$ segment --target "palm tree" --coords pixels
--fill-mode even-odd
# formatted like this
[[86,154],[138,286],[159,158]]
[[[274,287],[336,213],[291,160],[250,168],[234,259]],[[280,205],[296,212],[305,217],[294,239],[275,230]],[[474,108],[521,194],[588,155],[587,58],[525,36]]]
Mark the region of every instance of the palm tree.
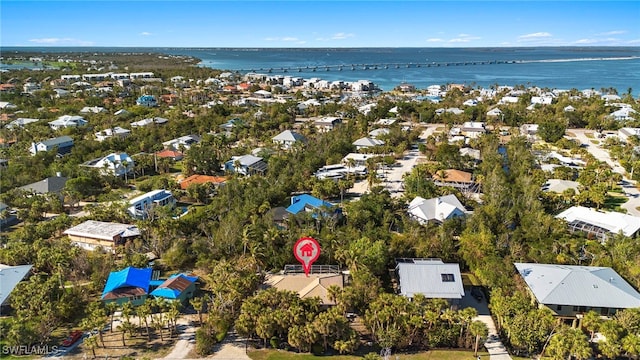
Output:
[[110,316],[110,332],[113,332],[113,326],[114,316],[118,306],[117,302],[113,301],[106,304],[105,305],[107,312]]
[[622,348],[625,352],[629,358],[633,358],[637,360],[640,353],[640,335],[633,334],[629,334],[622,339]]
[[484,322],[476,320],[469,325],[469,329],[471,333],[475,337],[474,356],[477,356],[478,352],[479,343],[481,338],[485,338],[488,334],[488,330],[487,326]]
[[203,323],[202,314],[204,302],[204,298],[202,297],[195,297],[189,300],[189,301],[192,306],[197,313],[199,318],[199,324],[201,327]]

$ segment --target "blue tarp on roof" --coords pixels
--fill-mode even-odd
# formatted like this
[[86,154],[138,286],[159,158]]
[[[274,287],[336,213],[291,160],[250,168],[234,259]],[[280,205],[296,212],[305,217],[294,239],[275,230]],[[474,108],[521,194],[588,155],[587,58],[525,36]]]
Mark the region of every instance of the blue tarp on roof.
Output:
[[190,283],[194,283],[197,279],[197,277],[191,277],[181,274],[173,275],[157,288],[151,292],[151,295],[157,297],[161,297],[169,299],[178,299],[182,292],[182,291],[186,290],[186,286],[184,282],[180,285],[172,286],[170,285],[175,283],[169,280],[179,277],[189,282]]
[[132,267],[128,267],[118,272],[111,272],[109,276],[102,294],[102,299],[108,293],[119,288],[126,287],[134,287],[141,288],[148,292],[153,269],[149,268],[140,269]]
[[288,212],[293,214],[297,214],[302,211],[308,206],[309,207],[318,209],[324,206],[328,208],[334,208],[334,205],[330,203],[317,198],[308,194],[304,194],[300,195],[291,197],[291,205],[285,210]]

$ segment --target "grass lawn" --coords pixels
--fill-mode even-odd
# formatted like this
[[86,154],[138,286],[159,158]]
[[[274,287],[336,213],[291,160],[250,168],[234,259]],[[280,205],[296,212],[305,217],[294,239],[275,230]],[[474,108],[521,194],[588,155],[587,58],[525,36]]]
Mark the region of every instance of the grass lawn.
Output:
[[[275,350],[262,350],[250,351],[248,354],[251,359],[256,360],[306,360],[328,358],[332,360],[353,360],[362,359],[362,356],[350,355],[319,356],[311,354],[300,354],[291,352]],[[390,359],[395,360],[396,358],[402,360],[425,360],[429,359],[438,360],[474,360],[473,351],[447,350],[434,350],[430,351],[411,354],[392,354]],[[486,360],[490,357],[487,352],[478,353],[482,359]]]

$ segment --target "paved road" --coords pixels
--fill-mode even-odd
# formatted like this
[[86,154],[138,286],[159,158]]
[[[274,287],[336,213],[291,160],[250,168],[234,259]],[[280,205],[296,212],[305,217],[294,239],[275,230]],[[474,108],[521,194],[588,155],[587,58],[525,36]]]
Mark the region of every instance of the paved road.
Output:
[[640,191],[637,187],[635,181],[629,179],[625,170],[619,163],[611,158],[607,150],[602,148],[598,145],[592,143],[590,138],[586,136],[586,133],[593,133],[593,130],[577,129],[569,129],[568,132],[574,134],[576,139],[585,145],[586,150],[597,159],[606,163],[611,167],[613,171],[622,175],[623,179],[621,184],[625,194],[629,200],[620,206],[626,210],[629,215],[640,216],[640,210],[636,209],[640,206]]

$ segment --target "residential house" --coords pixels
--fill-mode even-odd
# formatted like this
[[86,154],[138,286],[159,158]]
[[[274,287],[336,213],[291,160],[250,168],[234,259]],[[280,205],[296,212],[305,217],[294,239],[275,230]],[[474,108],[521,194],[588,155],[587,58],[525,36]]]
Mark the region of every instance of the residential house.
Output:
[[155,156],[159,158],[168,158],[173,160],[174,161],[179,161],[183,159],[184,155],[182,152],[175,150],[167,149],[163,150],[155,153]]
[[637,139],[635,140],[640,140],[640,128],[634,128],[626,127],[618,130],[618,138],[619,138],[621,142],[627,143],[628,142],[630,138],[634,137]]
[[125,129],[118,126],[112,128],[108,128],[95,133],[97,141],[101,142],[109,138],[113,138],[124,139],[128,137],[131,133],[131,130]]
[[465,216],[467,211],[454,194],[450,194],[436,198],[426,199],[421,197],[417,197],[411,201],[408,207],[408,214],[422,224],[435,223],[440,223],[452,218]]
[[0,109],[5,110],[10,110],[17,109],[17,106],[14,104],[9,102],[1,101],[0,102]]
[[616,234],[620,233],[625,236],[632,237],[637,234],[640,229],[640,217],[630,215],[616,212],[607,212],[580,206],[574,206],[556,215],[556,218],[565,220],[571,232],[584,232],[590,238],[594,238],[600,240],[603,244],[610,237]]
[[118,223],[89,220],[66,230],[63,234],[68,235],[72,244],[84,249],[92,251],[101,248],[107,251],[114,252],[116,247],[124,245],[128,241],[140,235],[139,229],[134,225]]
[[8,299],[10,295],[15,288],[29,273],[33,265],[25,265],[11,266],[3,264],[0,264],[0,279],[3,281],[0,281],[0,306],[8,305],[9,302]]
[[307,142],[305,137],[293,131],[289,130],[286,130],[272,138],[273,143],[280,146],[280,148],[286,150],[291,148],[297,143],[303,144]]
[[462,191],[478,192],[478,185],[473,179],[472,173],[454,169],[447,169],[445,170],[438,171],[432,176],[435,185],[439,186],[452,187],[460,189]]
[[487,116],[492,116],[496,117],[504,115],[503,114],[503,112],[498,108],[493,108],[487,112]]
[[94,106],[92,107],[85,107],[79,111],[81,112],[79,113],[96,113],[94,114],[100,113],[105,111],[106,110],[102,107]]
[[342,210],[338,207],[326,201],[317,198],[308,194],[303,194],[299,195],[291,196],[291,205],[285,209],[288,212],[295,215],[304,212],[311,212],[313,218],[317,218],[318,213],[322,214],[323,217],[330,216],[341,216]]
[[166,149],[179,150],[181,151],[190,149],[194,145],[199,143],[202,138],[198,135],[186,135],[181,137],[164,142],[162,144]]
[[112,153],[104,157],[84,162],[83,166],[97,169],[104,175],[108,174],[120,177],[124,176],[132,171],[135,165],[134,161],[127,153]]
[[542,186],[542,190],[546,192],[552,192],[558,194],[563,194],[566,190],[572,189],[576,194],[579,193],[578,188],[580,184],[578,182],[574,181],[558,179],[550,179]]
[[33,123],[40,121],[40,119],[28,118],[18,118],[8,123],[5,127],[8,129],[12,129],[17,127],[20,128],[24,128],[24,126],[28,124]]
[[385,143],[384,141],[372,138],[365,137],[357,140],[352,143],[358,150],[364,149],[372,147],[384,145]]
[[465,294],[460,268],[458,263],[445,263],[440,259],[428,259],[413,258],[409,259],[397,259],[397,263],[395,268],[399,286],[399,293],[403,296],[411,298],[418,294],[424,295],[427,298],[444,299],[448,301],[451,306],[457,307],[460,303]]
[[9,210],[9,206],[2,202],[0,202],[0,214],[3,216],[0,216],[0,231],[4,231],[5,228],[14,224],[18,222],[18,221],[15,210]]
[[375,129],[369,132],[368,136],[374,139],[378,139],[378,138],[389,134],[390,132],[390,130],[386,128],[377,128],[379,129]]
[[314,126],[321,132],[327,132],[333,130],[336,126],[342,122],[342,119],[337,117],[324,117],[319,119],[314,122]]
[[284,272],[279,274],[267,274],[263,288],[275,288],[281,291],[291,291],[296,293],[302,299],[320,298],[320,305],[325,307],[335,305],[335,301],[331,296],[328,289],[333,285],[341,289],[345,286],[344,275],[337,271],[330,273],[323,273],[313,272],[318,267],[312,266],[309,276],[303,273],[288,273]]
[[574,327],[580,327],[583,315],[592,310],[605,317],[613,316],[618,311],[623,309],[640,307],[640,294],[617,273],[612,268],[604,267],[524,263],[514,263],[515,267],[527,286],[530,294],[540,307],[545,307],[551,310],[553,314],[565,323]]
[[103,291],[101,298],[104,303],[115,302],[120,306],[127,302],[131,302],[133,306],[138,306],[144,303],[149,295],[149,291],[152,275],[152,268],[140,268],[128,267],[119,271],[110,273]]
[[159,117],[155,117],[153,118],[146,118],[142,120],[136,122],[132,122],[131,125],[133,128],[144,127],[153,124],[157,125],[161,125],[166,124],[169,120],[165,118]]
[[63,136],[59,137],[37,142],[33,142],[31,145],[30,151],[32,155],[36,155],[39,152],[46,152],[50,151],[55,150],[57,155],[61,156],[70,153],[74,145],[74,140],[69,136]]
[[57,119],[48,123],[50,127],[54,130],[70,127],[74,127],[83,126],[89,123],[85,119],[80,116],[63,115]]
[[461,134],[469,138],[475,139],[482,135],[486,133],[485,123],[481,122],[464,122],[461,128]]
[[51,193],[60,195],[65,186],[68,179],[57,174],[57,175],[53,177],[49,177],[37,182],[22,186],[18,189],[26,191],[33,194],[46,194]]
[[176,200],[170,191],[162,189],[160,190],[154,190],[129,200],[127,211],[132,217],[140,219],[145,219],[149,217],[156,206],[167,206],[174,207],[176,203]]
[[534,136],[537,134],[539,126],[538,124],[524,124],[520,126],[520,134],[526,136]]
[[624,107],[614,112],[609,115],[609,116],[615,120],[620,121],[635,120],[634,114],[638,113],[637,112],[637,111],[630,107]]
[[263,174],[267,169],[267,164],[268,163],[264,162],[263,158],[252,155],[246,155],[242,156],[233,156],[231,160],[227,161],[224,165],[224,170],[227,171],[247,176],[255,174]]
[[186,305],[188,300],[192,298],[196,289],[196,281],[199,279],[195,276],[190,276],[183,274],[177,274],[171,276],[150,293],[151,296],[164,299],[168,301],[176,301]]
[[195,174],[186,178],[180,182],[181,189],[186,190],[190,185],[195,184],[199,184],[210,183],[217,187],[221,186],[227,181],[227,177],[212,176]]
[[154,107],[158,106],[157,99],[152,95],[142,95],[136,100],[136,104],[140,106],[150,107]]

